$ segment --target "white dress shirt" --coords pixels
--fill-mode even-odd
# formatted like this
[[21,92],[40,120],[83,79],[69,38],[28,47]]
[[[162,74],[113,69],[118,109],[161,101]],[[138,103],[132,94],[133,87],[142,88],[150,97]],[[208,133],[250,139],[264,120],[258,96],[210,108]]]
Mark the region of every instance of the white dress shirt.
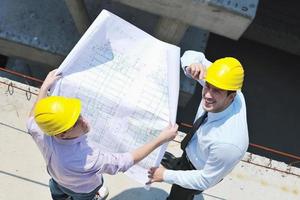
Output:
[[[166,170],[164,174],[164,181],[171,184],[176,184],[186,188],[200,190],[205,190],[216,184],[232,171],[234,167],[243,157],[248,147],[249,142],[248,135],[248,131],[246,113],[246,107],[244,97],[241,91],[237,91],[237,94],[232,103],[224,110],[218,113],[208,113],[208,117],[196,132],[186,148],[186,152],[189,159],[197,170],[182,171]],[[206,68],[212,63],[206,59],[203,53],[192,51],[186,51],[181,59],[183,69],[193,63],[202,63]],[[201,102],[195,119],[198,119],[204,112]],[[204,81],[200,81],[200,84],[203,85]]]

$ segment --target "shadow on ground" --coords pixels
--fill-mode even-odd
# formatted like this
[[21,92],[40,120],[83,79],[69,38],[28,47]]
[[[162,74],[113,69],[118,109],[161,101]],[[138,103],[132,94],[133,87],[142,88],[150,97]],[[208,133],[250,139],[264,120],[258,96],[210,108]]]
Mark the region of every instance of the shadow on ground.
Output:
[[[144,189],[143,187],[138,187],[140,188],[134,188],[126,190],[113,197],[111,200],[165,200],[168,195],[169,194],[165,191],[159,188],[155,188],[153,187],[149,190]],[[204,200],[203,195],[196,195],[198,196],[194,199],[197,200]]]
[[112,198],[110,199],[113,200],[153,200],[163,200],[167,197],[168,193],[165,191],[161,189],[153,187],[148,190],[147,190],[142,187],[138,187],[140,188],[133,188],[126,190],[125,190]]

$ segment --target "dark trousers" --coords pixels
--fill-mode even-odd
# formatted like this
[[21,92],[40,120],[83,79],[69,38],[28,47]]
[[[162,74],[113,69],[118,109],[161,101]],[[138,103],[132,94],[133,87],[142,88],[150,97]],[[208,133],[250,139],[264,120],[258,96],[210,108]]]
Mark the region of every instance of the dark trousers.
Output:
[[[195,168],[192,164],[188,159],[185,152],[183,153],[181,157],[177,158],[168,152],[166,152],[162,160],[161,164],[168,169],[175,170],[195,170]],[[178,185],[174,184],[173,184],[169,195],[166,200],[193,200],[195,195],[202,193],[202,191],[184,188]]]

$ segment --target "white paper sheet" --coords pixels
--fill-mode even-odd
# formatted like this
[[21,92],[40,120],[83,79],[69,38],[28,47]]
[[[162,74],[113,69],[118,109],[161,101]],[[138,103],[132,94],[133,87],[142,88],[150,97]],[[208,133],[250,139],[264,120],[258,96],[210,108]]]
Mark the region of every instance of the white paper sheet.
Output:
[[[82,100],[83,109],[82,113],[89,121],[92,128],[88,136],[98,144],[103,151],[114,152],[128,152],[141,146],[156,137],[170,122],[175,123],[179,88],[179,68],[180,48],[158,40],[122,19],[107,11],[103,10],[63,62],[57,71],[63,73],[63,77],[56,85],[52,94],[78,98]],[[126,172],[132,178],[143,184],[148,181],[147,171],[150,167],[158,165],[166,148],[166,144],[152,153],[145,159]]]

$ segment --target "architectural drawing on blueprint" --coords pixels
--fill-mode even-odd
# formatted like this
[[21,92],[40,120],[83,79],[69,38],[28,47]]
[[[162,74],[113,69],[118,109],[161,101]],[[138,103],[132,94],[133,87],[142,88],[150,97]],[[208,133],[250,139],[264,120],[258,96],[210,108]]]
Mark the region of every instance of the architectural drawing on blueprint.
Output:
[[[88,136],[100,146],[104,151],[113,152],[125,152],[130,151],[155,138],[170,122],[175,123],[178,93],[179,89],[179,48],[175,46],[159,41],[151,36],[118,17],[104,10],[96,19],[59,68],[59,72],[63,73],[63,77],[56,85],[53,94],[65,96],[76,97],[82,100],[83,114],[89,121],[92,128]],[[158,164],[166,147],[160,147],[128,172],[129,176],[142,183],[147,182],[147,169]]]

